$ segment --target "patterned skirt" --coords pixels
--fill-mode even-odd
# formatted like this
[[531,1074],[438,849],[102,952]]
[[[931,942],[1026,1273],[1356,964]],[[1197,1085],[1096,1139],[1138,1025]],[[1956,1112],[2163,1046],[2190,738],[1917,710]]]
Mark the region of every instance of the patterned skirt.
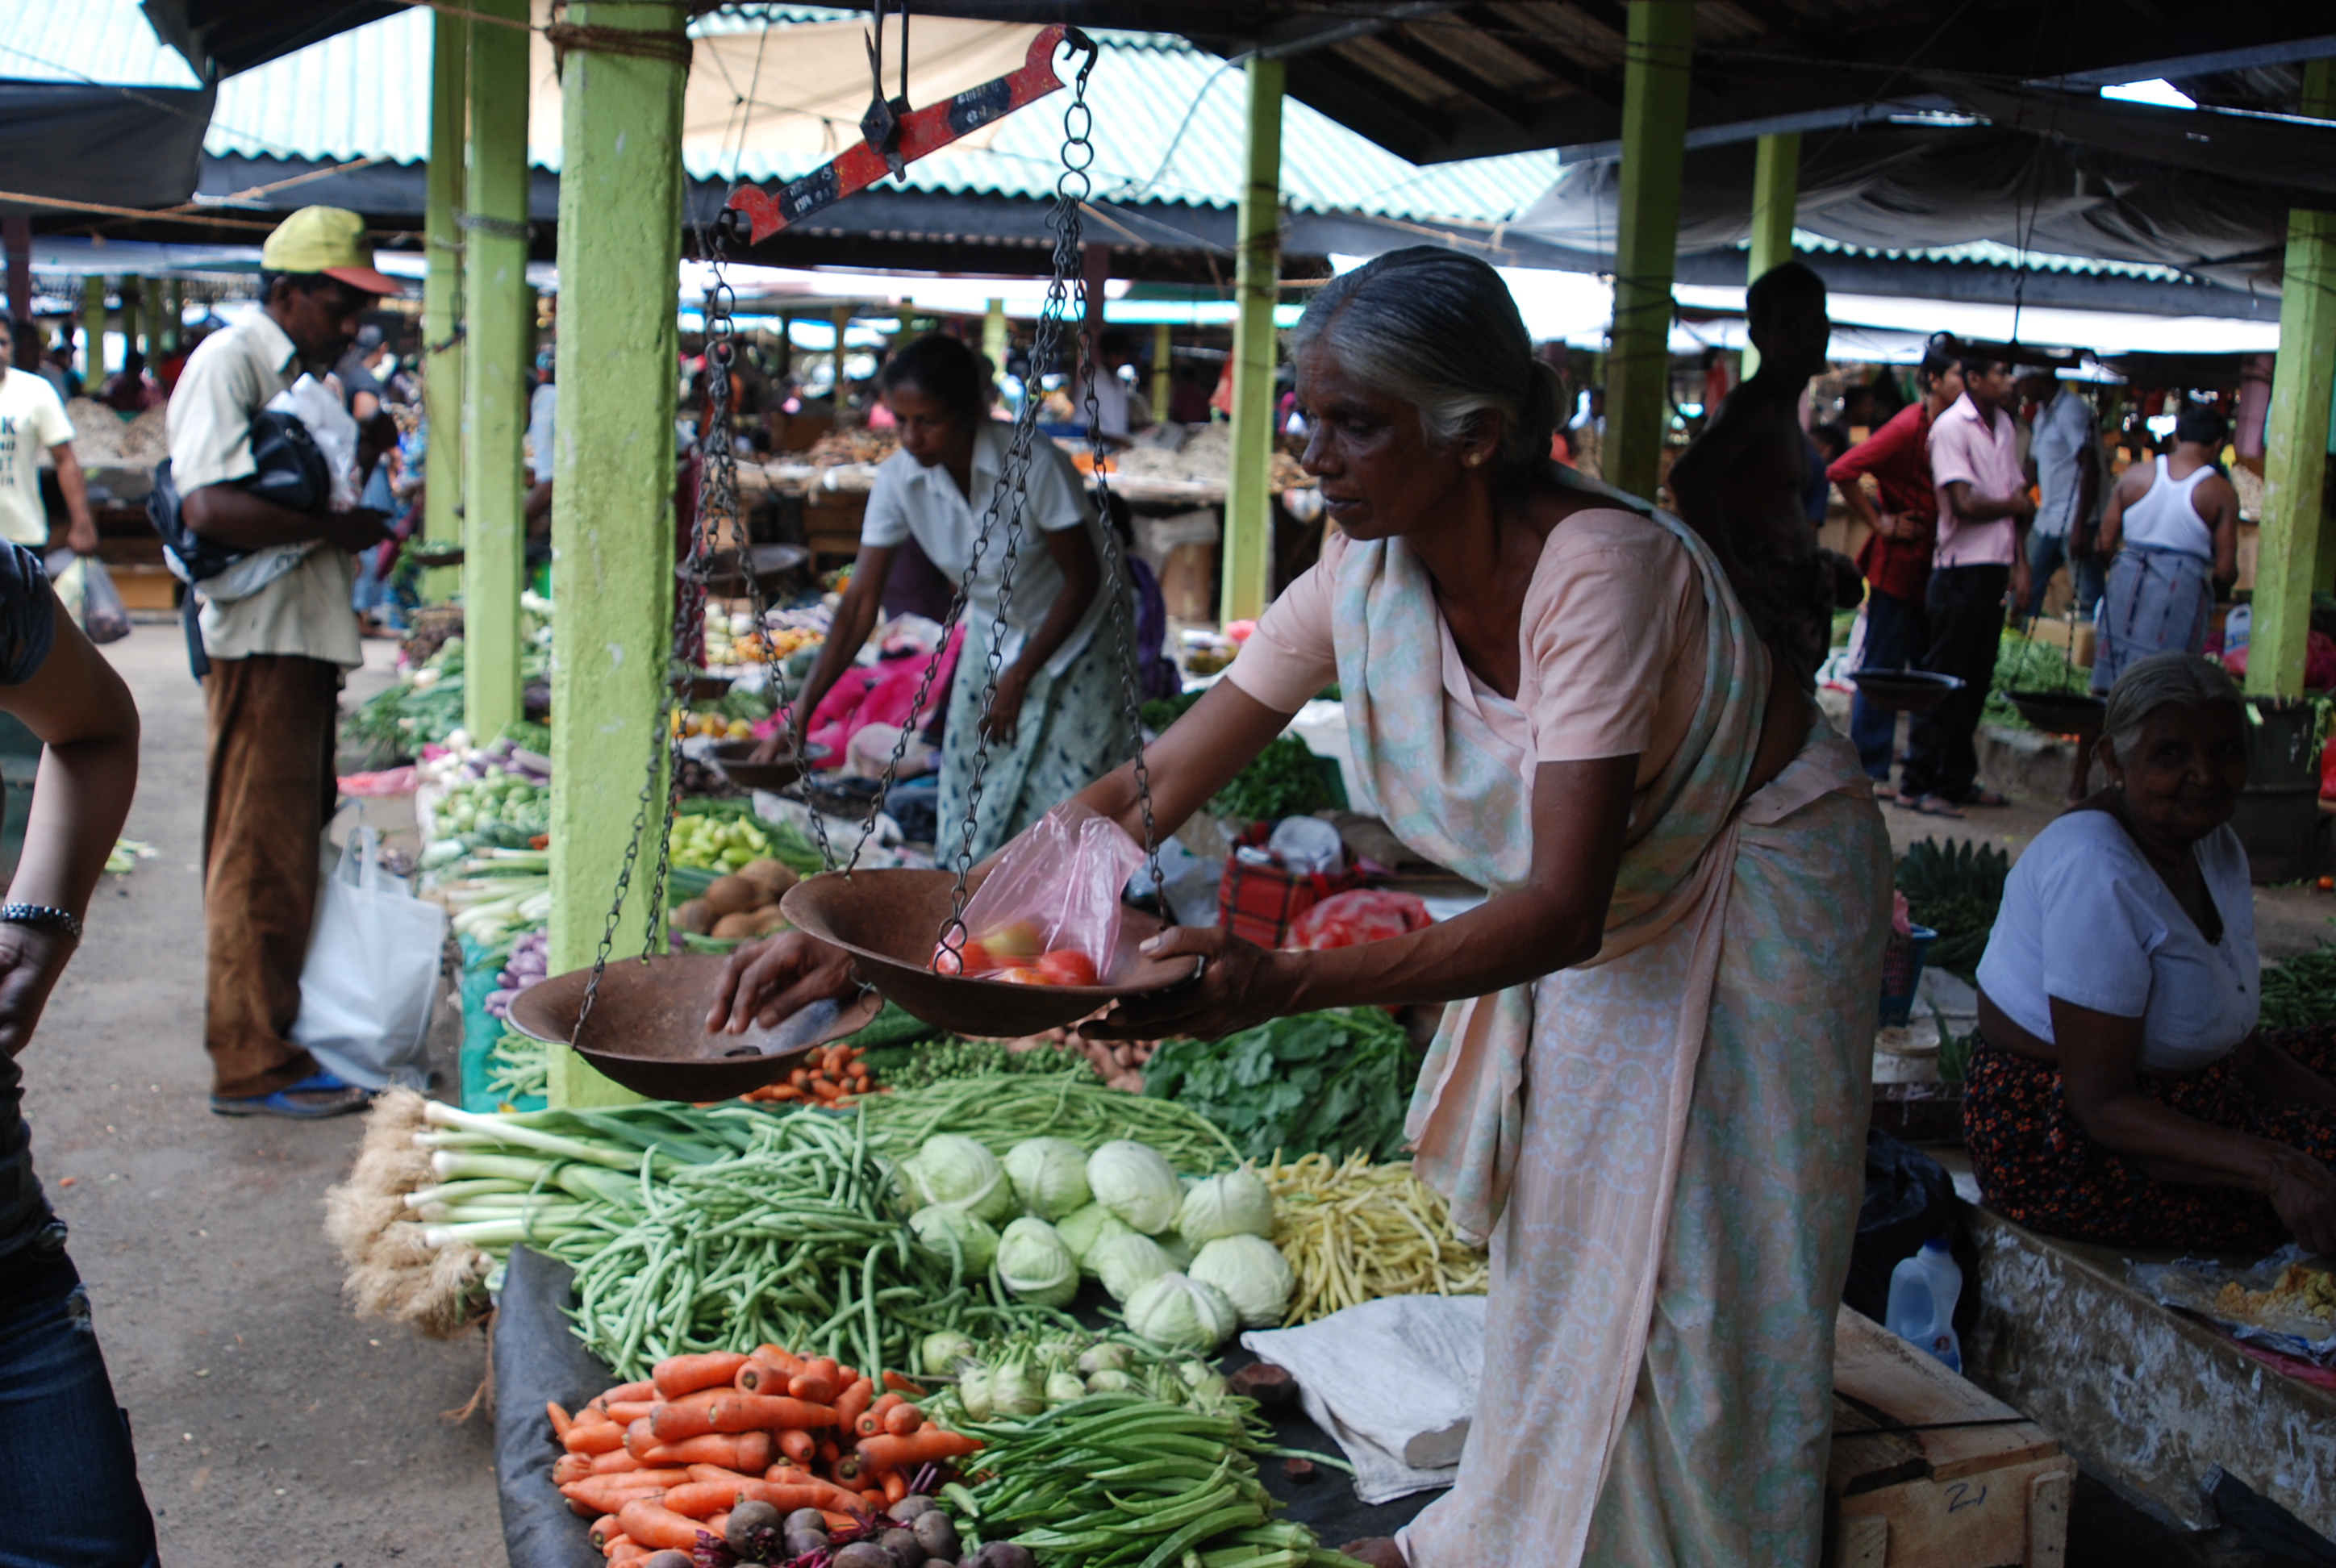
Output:
[[[2292,1239],[2266,1197],[2241,1188],[2166,1182],[2093,1141],[2067,1107],[2058,1067],[1975,1038],[1964,1088],[1964,1136],[1986,1204],[2013,1222],[2053,1235],[2108,1245],[2239,1251],[2270,1251]],[[2185,1077],[2137,1076],[2138,1091],[2153,1102],[2205,1124],[2290,1144],[2336,1165],[2336,1106],[2265,1104],[2249,1090],[2230,1057]],[[2336,1023],[2265,1033],[2263,1040],[2323,1077],[2336,1076]]]
[[[1118,641],[1107,619],[1085,649],[1056,677],[1039,672],[1027,687],[1014,741],[987,746],[971,853],[978,862],[1032,825],[1050,809],[1099,779],[1133,755],[1134,741],[1120,678]],[[951,864],[960,847],[973,778],[986,667],[978,641],[983,628],[969,635],[953,678],[942,745],[936,849],[941,865]]]

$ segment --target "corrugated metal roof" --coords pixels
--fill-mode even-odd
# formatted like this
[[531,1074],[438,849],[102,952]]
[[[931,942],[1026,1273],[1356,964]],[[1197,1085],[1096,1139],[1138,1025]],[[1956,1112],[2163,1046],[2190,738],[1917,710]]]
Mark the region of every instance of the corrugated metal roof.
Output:
[[2026,250],[1989,239],[1950,246],[1882,249],[1848,244],[1796,228],[1792,238],[1796,248],[1815,252],[1961,265],[1984,266],[2077,275],[2125,277],[2172,283],[2193,283],[2190,274],[2168,266]]
[[0,79],[22,82],[50,82],[193,89],[203,85],[182,55],[158,39],[135,0],[0,0]]
[[[206,151],[215,155],[344,161],[375,156],[407,164],[427,157],[432,17],[418,8],[345,34],[223,82]],[[1096,112],[1095,194],[1107,200],[1231,207],[1242,184],[1243,96],[1241,72],[1170,35],[1099,34],[1104,49],[1088,90]],[[1283,200],[1299,210],[1358,212],[1390,218],[1501,221],[1540,195],[1556,172],[1554,153],[1527,153],[1425,167],[1409,163],[1292,98],[1284,104]],[[986,148],[948,151],[909,167],[907,184],[914,190],[1037,198],[1051,195],[1058,168],[1061,115],[1052,101],[1002,122]],[[690,152],[684,161],[696,179],[743,178],[760,182],[793,177],[813,166],[813,159],[781,161]],[[558,168],[558,148],[536,147],[530,158],[540,168]]]

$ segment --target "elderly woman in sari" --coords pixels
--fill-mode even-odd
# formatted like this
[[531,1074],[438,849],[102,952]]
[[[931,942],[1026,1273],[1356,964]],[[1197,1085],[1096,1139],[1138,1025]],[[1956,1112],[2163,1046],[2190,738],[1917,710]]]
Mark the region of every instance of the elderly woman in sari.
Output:
[[[1450,1197],[1455,1224],[1492,1238],[1494,1270],[1480,1404],[1454,1491],[1375,1556],[1429,1568],[1669,1563],[1806,1563],[1816,1558],[1830,1410],[1832,1332],[1859,1201],[1873,1021],[1891,874],[1886,838],[1857,761],[1750,631],[1737,597],[1692,531],[1617,493],[1572,481],[1547,460],[1556,392],[1497,273],[1474,258],[1425,248],[1386,255],[1320,289],[1293,338],[1312,471],[1338,527],[1320,562],[1269,609],[1230,674],[1148,752],[1153,813],[1165,833],[1202,806],[1332,677],[1340,682],[1357,765],[1400,839],[1494,890],[1483,909],[1366,949],[1272,952],[1216,930],[1171,930],[1154,950],[1208,957],[1196,982],[1120,1005],[1104,1037],[1221,1036],[1270,1017],[1342,1005],[1450,1002],[1411,1112],[1419,1173]],[[716,1022],[775,1015],[842,983],[842,959],[795,935],[736,959]],[[1125,767],[1079,797],[1141,834],[1141,805]]]
[[2324,1255],[2336,1255],[2336,1028],[2327,1024],[2266,1034],[2259,1029],[2260,979],[2247,856],[2230,823],[2247,774],[2247,723],[2238,689],[2219,665],[2190,654],[2168,651],[2133,662],[2111,689],[2098,753],[2110,782],[2038,834],[2013,868],[1980,969],[1980,1028],[1965,1086],[1966,1141],[1987,1203],[2018,1222],[2074,1239],[2126,1246],[2263,1251],[2292,1238]]

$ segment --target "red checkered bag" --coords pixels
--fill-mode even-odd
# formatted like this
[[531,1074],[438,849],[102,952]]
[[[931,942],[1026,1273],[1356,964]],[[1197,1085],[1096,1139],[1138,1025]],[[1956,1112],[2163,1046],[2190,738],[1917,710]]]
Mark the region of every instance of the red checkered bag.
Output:
[[1220,923],[1231,933],[1266,948],[1283,946],[1297,918],[1325,898],[1363,886],[1362,873],[1350,862],[1338,873],[1293,873],[1276,857],[1270,864],[1246,860],[1237,852],[1243,847],[1262,849],[1271,824],[1255,823],[1236,840],[1236,852],[1227,857],[1220,891]]

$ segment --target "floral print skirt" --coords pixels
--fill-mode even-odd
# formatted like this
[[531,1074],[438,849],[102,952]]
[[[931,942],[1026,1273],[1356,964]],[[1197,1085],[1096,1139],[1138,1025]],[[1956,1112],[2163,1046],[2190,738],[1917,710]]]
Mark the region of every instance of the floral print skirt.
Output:
[[[2166,1182],[2093,1141],[2068,1110],[2057,1067],[1975,1037],[1964,1089],[1964,1136],[1986,1204],[2015,1222],[2054,1235],[2107,1245],[2242,1251],[2273,1251],[2291,1239],[2266,1197],[2243,1188]],[[2266,1104],[2251,1092],[2229,1057],[2193,1075],[2136,1077],[2139,1091],[2155,1103],[2203,1123],[2296,1146],[2336,1165],[2336,1106]],[[2263,1040],[2324,1078],[2336,1078],[2336,1023],[2265,1033]]]

